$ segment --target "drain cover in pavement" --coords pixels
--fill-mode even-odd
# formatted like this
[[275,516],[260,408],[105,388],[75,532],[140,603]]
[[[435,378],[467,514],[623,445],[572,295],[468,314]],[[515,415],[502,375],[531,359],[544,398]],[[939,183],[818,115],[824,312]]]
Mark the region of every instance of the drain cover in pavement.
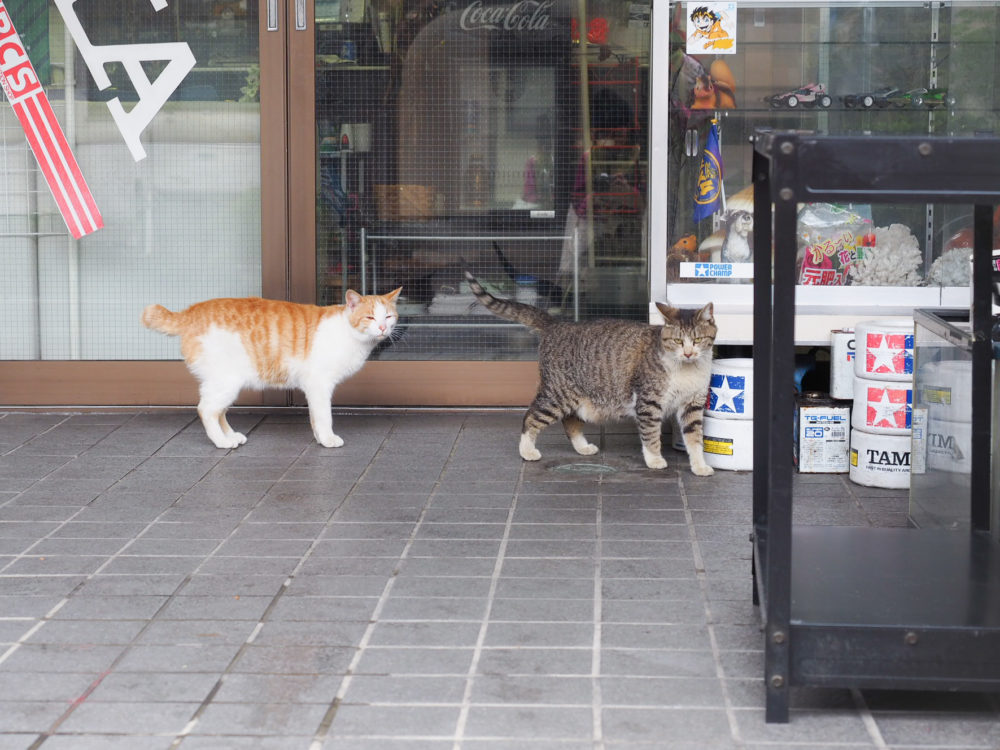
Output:
[[602,464],[594,463],[573,463],[561,465],[554,467],[555,471],[578,473],[613,473],[617,471],[614,467]]

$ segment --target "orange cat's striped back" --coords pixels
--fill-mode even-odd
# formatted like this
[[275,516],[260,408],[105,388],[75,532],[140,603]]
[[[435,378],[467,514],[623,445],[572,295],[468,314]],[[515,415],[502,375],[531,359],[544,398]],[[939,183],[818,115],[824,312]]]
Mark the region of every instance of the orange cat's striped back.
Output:
[[156,304],[147,306],[140,317],[145,327],[181,338],[181,352],[188,367],[201,384],[199,411],[209,436],[218,447],[235,447],[246,440],[225,424],[224,412],[243,388],[300,388],[305,392],[316,439],[327,447],[343,444],[330,428],[330,397],[336,384],[358,371],[376,344],[390,336],[397,319],[395,302],[402,289],[387,294],[362,296],[349,289],[344,305],[319,306],[258,298],[219,298],[197,303],[178,313]]
[[262,381],[276,385],[284,384],[287,378],[287,363],[290,358],[304,359],[310,352],[318,325],[325,317],[342,313],[346,305],[322,307],[254,297],[246,298],[218,298],[194,304],[182,312],[172,312],[159,305],[150,305],[143,311],[142,322],[148,327],[168,334],[181,336],[182,357],[191,364],[201,356],[202,338],[212,326],[238,334],[249,357]]

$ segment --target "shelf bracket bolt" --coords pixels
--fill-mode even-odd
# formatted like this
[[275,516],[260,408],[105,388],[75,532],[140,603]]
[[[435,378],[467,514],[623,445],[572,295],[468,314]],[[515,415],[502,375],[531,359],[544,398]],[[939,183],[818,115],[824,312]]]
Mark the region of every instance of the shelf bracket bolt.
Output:
[[772,642],[775,644],[780,645],[785,643],[786,637],[784,631],[778,630],[772,634]]
[[921,142],[917,148],[918,153],[922,156],[929,156],[932,152],[932,147],[931,143],[927,142]]
[[775,689],[780,689],[784,687],[785,682],[783,676],[779,675],[773,675],[770,679],[770,686]]
[[791,201],[794,196],[794,191],[788,187],[784,187],[779,192],[779,196],[782,200],[787,201]]
[[904,643],[907,645],[913,646],[917,644],[919,640],[918,634],[913,631],[908,631],[904,637]]

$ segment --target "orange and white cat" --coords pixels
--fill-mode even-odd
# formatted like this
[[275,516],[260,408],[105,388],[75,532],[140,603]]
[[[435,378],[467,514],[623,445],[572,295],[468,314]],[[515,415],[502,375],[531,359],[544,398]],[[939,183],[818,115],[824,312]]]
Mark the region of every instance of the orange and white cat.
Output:
[[173,312],[160,305],[148,305],[140,318],[146,327],[181,338],[181,352],[188,368],[200,384],[198,413],[209,439],[219,448],[234,448],[246,442],[246,436],[231,429],[225,414],[243,388],[301,388],[307,400],[311,426],[316,440],[325,447],[341,447],[345,441],[333,432],[331,402],[335,386],[361,369],[376,344],[390,336],[398,319],[396,303],[401,287],[387,294],[363,296],[348,289],[344,305],[319,306],[257,298],[220,298],[197,303],[180,312]]

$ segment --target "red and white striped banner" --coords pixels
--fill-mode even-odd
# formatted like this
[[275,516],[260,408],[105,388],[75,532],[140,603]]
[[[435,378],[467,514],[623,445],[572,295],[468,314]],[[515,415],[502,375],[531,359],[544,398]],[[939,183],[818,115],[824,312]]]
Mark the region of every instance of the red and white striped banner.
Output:
[[78,239],[103,227],[103,220],[62,129],[57,120],[35,70],[15,29],[3,1],[0,0],[0,84],[26,134],[28,142],[70,232],[74,238]]

